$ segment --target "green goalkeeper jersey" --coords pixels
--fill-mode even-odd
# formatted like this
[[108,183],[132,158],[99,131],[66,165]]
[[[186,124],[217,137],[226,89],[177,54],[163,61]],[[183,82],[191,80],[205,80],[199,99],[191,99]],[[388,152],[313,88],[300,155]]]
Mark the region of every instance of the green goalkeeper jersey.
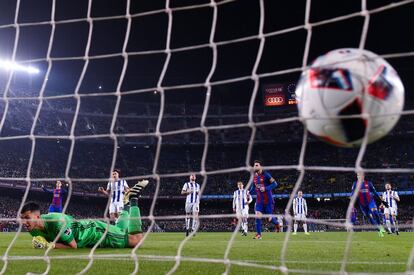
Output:
[[[48,242],[52,242],[61,231],[61,234],[57,242],[65,244],[69,244],[73,240],[75,240],[78,248],[87,247],[93,247],[102,237],[108,225],[107,223],[100,221],[93,220],[75,221],[71,216],[60,213],[51,213],[47,214],[41,215],[41,219],[43,220],[45,228],[44,230],[34,230],[29,233],[33,236],[43,236]],[[128,243],[128,233],[113,225],[109,225],[107,234],[102,242],[101,241],[100,247],[122,248],[127,247]]]

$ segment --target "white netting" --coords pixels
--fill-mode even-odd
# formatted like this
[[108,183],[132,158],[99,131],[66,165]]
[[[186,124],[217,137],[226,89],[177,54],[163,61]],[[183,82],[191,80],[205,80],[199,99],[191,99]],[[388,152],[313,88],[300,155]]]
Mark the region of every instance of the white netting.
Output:
[[[359,48],[364,49],[369,32],[371,16],[394,9],[403,9],[414,2],[410,0],[387,4],[368,10],[366,1],[362,0],[360,10],[355,12],[316,22],[311,22],[311,0],[306,0],[303,24],[265,33],[265,19],[272,12],[266,10],[266,0],[257,0],[260,16],[257,33],[249,36],[222,41],[215,40],[219,8],[238,1],[227,0],[180,7],[171,7],[169,0],[165,1],[165,7],[161,9],[131,14],[131,0],[126,1],[126,9],[123,15],[94,17],[92,13],[93,0],[88,0],[87,16],[83,18],[56,20],[56,0],[51,1],[50,20],[31,22],[20,22],[19,15],[21,0],[16,0],[14,23],[0,25],[0,29],[15,29],[14,43],[12,54],[7,57],[13,62],[17,61],[21,64],[29,64],[43,62],[47,64],[39,94],[35,96],[28,94],[13,96],[9,94],[14,75],[13,71],[9,72],[5,86],[2,100],[4,104],[3,113],[0,123],[0,132],[4,129],[10,107],[13,102],[34,100],[38,102],[29,134],[8,135],[0,137],[0,141],[31,140],[30,156],[25,176],[1,176],[0,181],[13,182],[25,181],[27,185],[19,209],[18,214],[26,201],[33,182],[48,182],[59,180],[69,183],[69,196],[62,210],[65,212],[71,200],[74,182],[89,183],[108,181],[108,177],[94,178],[70,177],[76,141],[110,138],[113,142],[112,160],[107,175],[115,168],[119,151],[119,140],[130,138],[156,138],[156,144],[152,172],[144,175],[140,174],[126,177],[127,180],[150,178],[155,187],[148,216],[142,218],[150,222],[143,239],[129,254],[95,255],[99,242],[85,255],[49,256],[49,248],[42,257],[33,256],[23,257],[9,255],[22,229],[21,225],[3,255],[3,267],[0,274],[8,273],[8,262],[27,259],[43,259],[47,264],[46,274],[51,270],[51,259],[85,259],[90,261],[79,274],[85,274],[91,267],[95,259],[129,257],[134,263],[133,275],[139,272],[139,260],[170,261],[176,262],[167,274],[175,273],[183,261],[221,264],[225,266],[224,274],[229,274],[232,265],[280,271],[286,273],[347,274],[353,234],[352,225],[348,222],[343,223],[309,219],[313,223],[345,228],[350,232],[347,237],[340,270],[331,272],[317,270],[289,269],[286,265],[293,262],[286,259],[293,217],[289,214],[294,196],[301,187],[306,172],[320,171],[335,172],[354,172],[362,170],[374,173],[414,173],[414,168],[364,168],[362,164],[367,145],[366,137],[361,147],[354,167],[306,165],[305,160],[308,137],[307,132],[303,133],[301,148],[297,164],[271,165],[266,164],[265,169],[277,171],[291,170],[300,172],[293,187],[285,211],[288,228],[281,249],[280,260],[280,264],[247,262],[230,259],[230,253],[240,226],[240,221],[236,226],[227,244],[223,258],[217,259],[182,256],[182,251],[195,232],[181,241],[174,256],[141,255],[137,256],[137,250],[146,242],[158,220],[184,219],[185,216],[157,215],[155,211],[156,202],[159,198],[161,180],[165,179],[188,176],[190,172],[159,172],[161,149],[164,139],[175,135],[201,132],[204,138],[200,168],[196,173],[203,178],[200,193],[205,190],[210,176],[241,172],[250,172],[250,183],[253,178],[252,161],[254,157],[253,152],[258,128],[300,121],[299,117],[278,118],[264,121],[255,120],[254,110],[259,91],[260,80],[265,78],[298,73],[306,69],[309,63],[309,59],[312,35],[314,28],[337,23],[355,18],[363,18],[363,25],[359,41]],[[213,86],[237,83],[252,80],[253,86],[248,109],[248,122],[210,125],[206,123],[209,111]],[[244,166],[210,170],[206,168],[207,156],[211,131],[250,128],[250,132]],[[205,88],[206,92],[199,126],[162,131],[166,100],[166,94],[171,90]],[[154,132],[122,133],[115,131],[122,98],[131,95],[147,94],[156,93],[160,99]],[[266,40],[304,29],[306,36],[301,66],[272,71],[259,72]],[[205,48],[210,49],[212,53],[211,66],[204,81],[188,84],[163,86],[168,68],[173,54]],[[172,48],[171,43],[175,12],[209,9],[212,13],[208,43]],[[249,74],[220,80],[213,80],[219,58],[218,47],[249,41],[259,41],[252,69]],[[168,18],[166,31],[165,48],[158,50],[127,51],[133,19],[166,13]],[[44,140],[66,140],[70,143],[64,176],[55,178],[35,177],[31,176],[37,143]],[[82,101],[89,98],[101,98],[111,96],[116,97],[108,133],[76,134]],[[76,101],[69,135],[57,135],[35,134],[43,106],[47,105],[49,100],[63,100],[72,99]],[[157,83],[153,87],[128,90],[124,90],[123,86],[129,60],[134,57],[155,55],[164,53],[165,57]],[[115,91],[80,93],[90,61],[118,58],[123,60]],[[79,56],[53,57],[51,53],[54,45],[55,30],[57,26],[78,23],[88,23],[88,31],[83,55]],[[94,22],[112,22],[118,20],[127,20],[121,52],[90,55],[91,43],[94,32]],[[53,65],[61,61],[82,61],[83,65],[74,90],[70,93],[53,95],[44,95]],[[45,58],[17,58],[21,27],[51,26]],[[381,54],[383,58],[398,58],[414,56],[414,50]],[[413,274],[414,246],[407,260],[406,274]],[[200,219],[231,218],[232,214],[218,214],[216,215],[200,215]],[[347,210],[346,221],[350,220],[352,207],[356,199],[356,191]],[[411,109],[401,113],[405,115],[414,114]],[[107,216],[109,203],[105,211],[104,219],[109,223]],[[16,219],[1,218],[2,221],[15,221]]]

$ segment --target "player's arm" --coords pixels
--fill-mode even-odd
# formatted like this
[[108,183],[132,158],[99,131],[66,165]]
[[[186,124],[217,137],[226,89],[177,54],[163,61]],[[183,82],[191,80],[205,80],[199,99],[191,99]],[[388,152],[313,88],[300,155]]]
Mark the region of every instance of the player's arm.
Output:
[[67,194],[69,191],[69,185],[70,184],[66,183],[64,188],[62,188],[62,194]]
[[306,199],[302,200],[304,201],[304,208],[305,216],[307,216],[307,213],[308,211]]
[[72,241],[67,244],[60,243],[56,243],[55,245],[55,249],[77,249],[77,244],[75,240],[73,239]]
[[102,187],[100,187],[98,188],[98,192],[99,192],[109,197],[110,195],[108,191],[110,190],[111,186],[110,187],[110,182],[108,182],[106,190]]
[[123,180],[124,189],[124,193],[125,193],[129,192],[130,188],[129,189],[129,185],[128,185],[126,180]]
[[270,176],[270,174],[266,174],[266,175],[269,179],[270,185],[267,185],[265,188],[266,191],[270,190],[275,189],[278,185],[276,181],[273,177]]
[[400,199],[398,193],[395,191],[393,196],[394,198],[397,202],[400,202]]
[[372,183],[373,182],[369,182],[369,189],[370,191],[377,200],[383,203],[386,208],[390,207],[389,206],[387,202],[382,200],[382,199],[378,194],[378,193]]
[[41,186],[41,188],[42,188],[44,192],[49,193],[53,193],[53,190],[47,189],[49,188],[44,187],[43,183]]
[[252,196],[251,196],[249,191],[247,191],[247,203],[250,204],[253,200]]
[[354,193],[356,187],[357,181],[353,183],[351,191],[350,199],[351,199]]
[[181,195],[187,195],[191,193],[191,191],[188,187],[188,185],[189,184],[185,183],[181,192]]
[[292,204],[293,210],[293,214],[296,215],[296,199],[293,200],[293,206]]
[[234,213],[236,209],[236,192],[234,192],[233,195],[233,201],[232,206]]

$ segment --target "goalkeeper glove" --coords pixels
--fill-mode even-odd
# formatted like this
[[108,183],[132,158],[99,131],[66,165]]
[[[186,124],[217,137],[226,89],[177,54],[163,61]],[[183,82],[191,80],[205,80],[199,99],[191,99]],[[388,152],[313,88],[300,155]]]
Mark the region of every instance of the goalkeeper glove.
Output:
[[35,236],[37,237],[33,237],[32,242],[32,244],[33,248],[38,249],[45,249],[51,247],[53,249],[55,246],[56,245],[52,242],[47,242],[47,241],[44,237],[40,236]]

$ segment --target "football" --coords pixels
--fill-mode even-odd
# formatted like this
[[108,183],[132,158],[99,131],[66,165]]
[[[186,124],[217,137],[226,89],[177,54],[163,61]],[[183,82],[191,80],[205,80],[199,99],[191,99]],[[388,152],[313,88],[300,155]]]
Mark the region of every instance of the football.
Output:
[[398,120],[404,104],[404,88],[401,80],[394,68],[384,59],[369,51],[350,48],[344,48],[331,51],[317,58],[308,69],[303,72],[301,76],[295,91],[298,102],[299,115],[308,131],[325,142],[342,147],[355,147],[360,146],[366,132],[369,144],[383,137],[394,127]]

